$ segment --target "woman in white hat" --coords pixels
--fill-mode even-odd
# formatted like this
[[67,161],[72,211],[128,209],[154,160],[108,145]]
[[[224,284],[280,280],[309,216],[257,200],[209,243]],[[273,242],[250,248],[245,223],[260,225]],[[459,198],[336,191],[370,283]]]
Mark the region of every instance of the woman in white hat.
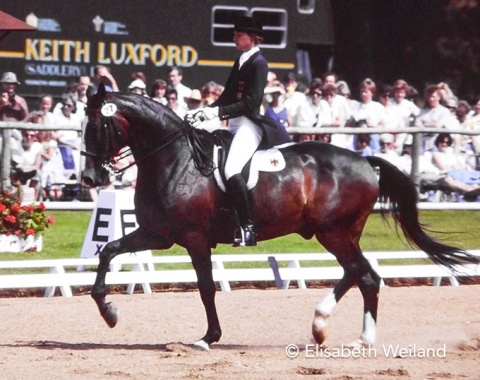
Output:
[[190,116],[199,121],[215,119],[229,120],[228,130],[234,135],[225,168],[227,195],[233,203],[238,215],[240,225],[234,235],[234,246],[256,246],[256,232],[249,191],[241,172],[244,166],[250,159],[262,142],[266,145],[275,145],[290,141],[290,137],[283,126],[260,115],[260,110],[267,81],[268,69],[268,63],[261,53],[258,45],[263,41],[263,28],[259,21],[251,17],[241,16],[235,24],[233,40],[238,50],[242,52],[241,56],[236,60],[226,83],[224,90],[218,99],[208,107],[202,109],[188,112]]

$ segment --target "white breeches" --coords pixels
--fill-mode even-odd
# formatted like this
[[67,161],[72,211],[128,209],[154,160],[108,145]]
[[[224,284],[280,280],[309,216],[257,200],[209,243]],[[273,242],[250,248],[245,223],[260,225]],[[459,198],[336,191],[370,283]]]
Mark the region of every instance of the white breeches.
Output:
[[225,167],[225,175],[227,180],[233,176],[239,174],[258,148],[262,139],[262,129],[249,119],[246,117],[242,116],[230,120],[228,130],[234,135],[230,150],[227,159]]

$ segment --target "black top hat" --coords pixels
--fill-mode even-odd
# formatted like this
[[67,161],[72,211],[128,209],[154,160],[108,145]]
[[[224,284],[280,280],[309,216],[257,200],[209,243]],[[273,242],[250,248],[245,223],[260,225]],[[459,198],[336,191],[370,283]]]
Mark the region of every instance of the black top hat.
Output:
[[252,17],[246,16],[240,16],[237,20],[235,24],[234,31],[241,32],[258,35],[259,36],[263,36],[263,31],[262,24],[257,20]]

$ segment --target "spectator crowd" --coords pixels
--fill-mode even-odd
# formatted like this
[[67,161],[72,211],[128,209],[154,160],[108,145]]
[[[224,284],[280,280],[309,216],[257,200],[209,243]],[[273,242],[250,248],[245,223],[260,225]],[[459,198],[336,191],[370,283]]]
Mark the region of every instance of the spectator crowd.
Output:
[[[270,71],[265,89],[261,113],[285,126],[296,142],[316,140],[342,147],[363,156],[374,155],[386,159],[407,174],[411,174],[413,135],[408,132],[410,127],[438,127],[438,133],[423,133],[419,163],[420,196],[425,200],[437,200],[476,201],[480,193],[480,167],[477,160],[480,155],[480,137],[476,135],[450,134],[441,130],[447,128],[470,131],[480,130],[480,96],[472,102],[458,98],[446,83],[427,84],[422,95],[402,78],[391,84],[377,83],[369,78],[364,78],[353,95],[348,83],[332,72],[327,72],[320,78],[315,78],[307,85],[298,81],[295,73],[288,73],[282,79]],[[80,130],[84,118],[89,88],[95,92],[100,83],[104,83],[108,91],[122,91],[108,67],[96,66],[93,78],[82,74],[66,89],[60,101],[55,104],[53,96],[48,94],[40,96],[36,110],[29,110],[27,103],[16,91],[20,84],[15,73],[6,72],[1,75],[0,121],[21,121],[63,127],[53,131],[23,130],[0,130],[1,148],[11,150],[11,163],[2,163],[2,174],[7,170],[9,174],[9,181],[32,187],[37,200],[65,200],[69,182],[77,185],[82,163],[80,156],[81,141]],[[148,97],[172,109],[182,119],[187,111],[206,106],[214,102],[223,91],[222,86],[214,81],[207,82],[200,89],[190,88],[184,83],[182,68],[171,67],[165,79],[159,78],[149,83],[142,72],[132,73],[131,82],[124,91]],[[120,177],[112,179],[111,188],[135,189],[136,169],[133,165]],[[393,128],[402,132],[388,133],[375,133],[343,134],[340,129],[345,127],[366,128]],[[298,134],[293,132],[296,127],[320,129],[316,134]],[[210,128],[220,128],[226,125],[217,118],[206,122]],[[339,133],[320,133],[323,127],[339,128]],[[95,201],[97,193],[91,190],[89,197]]]

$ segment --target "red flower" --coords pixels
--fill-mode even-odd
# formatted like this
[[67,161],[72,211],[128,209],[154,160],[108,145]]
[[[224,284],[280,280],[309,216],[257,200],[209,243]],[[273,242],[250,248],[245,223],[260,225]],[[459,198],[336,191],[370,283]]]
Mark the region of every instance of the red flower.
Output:
[[20,206],[16,204],[15,204],[10,207],[10,208],[12,212],[17,213],[20,211]]
[[33,213],[34,210],[32,206],[24,206],[24,210],[28,212],[29,213]]
[[43,202],[42,202],[37,206],[39,210],[45,211],[46,209],[46,208]]
[[35,235],[35,231],[31,228],[30,228],[26,230],[26,235]]
[[3,212],[6,208],[6,206],[2,203],[0,203],[0,212]]
[[8,215],[4,218],[5,220],[6,221],[13,224],[14,222],[15,224],[16,220],[15,216],[11,215]]
[[55,221],[53,217],[49,216],[48,215],[47,220],[48,223],[53,225],[54,223],[55,225]]

